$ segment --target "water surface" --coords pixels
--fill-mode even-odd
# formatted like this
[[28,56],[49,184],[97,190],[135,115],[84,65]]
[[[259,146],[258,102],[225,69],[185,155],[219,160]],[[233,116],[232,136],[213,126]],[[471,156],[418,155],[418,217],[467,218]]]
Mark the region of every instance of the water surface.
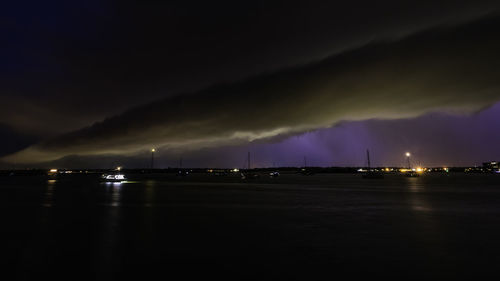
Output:
[[391,279],[439,279],[478,278],[498,274],[500,243],[500,177],[495,175],[443,174],[412,178],[389,176],[381,180],[367,180],[351,174],[320,174],[312,176],[284,175],[277,178],[263,178],[244,183],[237,177],[219,177],[195,174],[184,178],[160,175],[130,175],[130,181],[122,183],[100,183],[96,175],[74,175],[52,179],[34,176],[0,177],[1,230],[5,273],[14,276],[8,280],[33,280],[47,275],[53,279],[116,280],[133,278],[150,279],[157,275],[164,279],[215,278],[230,280],[330,280],[341,277],[383,277]]

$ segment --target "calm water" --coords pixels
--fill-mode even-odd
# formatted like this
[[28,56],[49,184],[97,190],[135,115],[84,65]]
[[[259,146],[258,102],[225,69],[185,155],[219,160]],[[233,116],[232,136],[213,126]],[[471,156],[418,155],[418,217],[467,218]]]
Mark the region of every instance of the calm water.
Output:
[[500,175],[430,175],[418,178],[391,176],[381,180],[365,180],[356,175],[333,175],[308,176],[284,175],[275,179],[260,179],[249,183],[241,182],[238,178],[197,175],[179,179],[172,177],[130,176],[131,180],[120,184],[100,183],[94,175],[75,175],[51,180],[41,177],[0,177],[1,234],[2,242],[3,276],[13,275],[6,280],[32,280],[46,277],[69,280],[115,280],[152,278],[181,280],[213,277],[229,280],[330,280],[340,277],[382,276],[386,278],[425,279],[457,279],[461,277],[477,278],[492,275],[499,276],[500,246]]

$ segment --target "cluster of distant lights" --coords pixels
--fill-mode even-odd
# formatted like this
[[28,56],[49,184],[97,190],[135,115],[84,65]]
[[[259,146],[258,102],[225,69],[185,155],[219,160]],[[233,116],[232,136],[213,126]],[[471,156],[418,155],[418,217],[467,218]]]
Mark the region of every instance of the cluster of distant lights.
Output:
[[[406,173],[413,172],[420,173],[436,171],[440,171],[449,172],[449,168],[448,167],[438,168],[430,168],[420,167],[421,166],[414,168],[403,168],[397,169],[393,168],[371,169],[370,170],[374,171],[391,172],[398,171],[402,173]],[[357,170],[359,171],[357,172],[368,172],[368,170],[366,169],[361,168]],[[406,152],[405,155],[408,159],[411,155],[411,152]]]
[[[209,173],[220,172],[227,171],[224,169],[207,169],[208,174]],[[232,169],[229,171],[235,173],[241,171],[237,168],[233,168],[235,169]]]
[[[391,172],[398,171],[402,173],[413,172],[422,173],[426,172],[439,171],[449,172],[449,168],[445,167],[441,168],[426,168],[422,167],[410,168],[401,168],[399,169],[391,168],[387,168],[377,169],[371,169],[372,171],[376,171]],[[80,170],[78,171],[66,170],[60,171],[54,168],[49,170],[48,174],[67,173],[65,174],[78,173],[88,173],[88,171],[84,171]],[[230,172],[236,173],[240,171],[238,168],[230,169]],[[210,173],[219,172],[219,170],[209,169],[206,171]],[[360,168],[356,171],[361,172],[367,172],[367,169]],[[406,158],[411,156],[411,152],[406,152],[405,154]],[[115,170],[119,172],[123,169],[119,165]],[[473,171],[473,168],[466,168],[465,172]],[[152,153],[156,152],[156,148],[152,148],[151,151]],[[496,173],[500,173],[500,169],[493,171]],[[491,162],[492,164],[496,164],[496,162]],[[482,171],[484,169],[479,169]]]
[[66,170],[50,169],[47,173],[52,175],[55,174],[65,174],[82,173],[94,173],[87,170]]
[[[445,167],[441,168],[432,168],[419,167],[415,168],[410,168],[412,169],[404,168],[376,168],[370,169],[370,170],[375,171],[389,172],[393,172],[398,171],[403,173],[408,172],[415,172],[420,173],[436,171],[440,171],[449,172],[449,168]],[[368,170],[366,169],[361,168],[356,171],[360,172],[367,172]]]
[[88,171],[81,171],[83,170],[78,171],[66,170],[60,171],[57,169],[50,169],[49,172],[49,174],[63,173],[67,174],[76,173],[88,173]]

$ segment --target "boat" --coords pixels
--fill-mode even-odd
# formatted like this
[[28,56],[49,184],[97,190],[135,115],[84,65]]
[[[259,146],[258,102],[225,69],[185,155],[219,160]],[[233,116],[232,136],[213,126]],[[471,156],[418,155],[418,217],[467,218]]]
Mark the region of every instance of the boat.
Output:
[[241,178],[242,180],[246,180],[255,179],[260,177],[259,174],[250,172],[251,171],[250,158],[250,152],[248,152],[248,157],[247,159],[248,167],[247,171],[239,173],[241,174]]
[[104,174],[101,176],[101,180],[107,182],[121,182],[126,180],[125,176],[122,174]]
[[416,171],[414,171],[411,167],[410,158],[410,154],[409,152],[405,152],[407,153],[405,154],[407,158],[408,165],[407,172],[406,172],[403,174],[407,177],[418,177],[421,175]]
[[47,174],[49,179],[57,179],[58,175],[58,170],[56,169],[50,169]]
[[126,180],[126,179],[125,175],[120,172],[121,171],[121,167],[117,167],[112,173],[106,173],[101,175],[101,181],[108,182],[121,182]]
[[269,175],[271,178],[278,177],[280,175],[279,172],[275,171],[271,172],[270,171]]
[[418,177],[421,175],[417,172],[413,171],[408,171],[410,172],[406,172],[405,175],[407,177]]
[[254,173],[246,173],[246,174],[242,172],[241,175],[241,179],[246,180],[259,178],[260,176],[258,174]]
[[367,164],[368,166],[366,171],[362,176],[362,178],[367,179],[380,179],[384,178],[384,174],[383,173],[378,171],[374,171],[370,166],[370,157],[368,148],[366,152],[367,154]]
[[383,179],[384,177],[384,176],[381,172],[375,171],[368,171],[364,174],[363,174],[362,178],[367,179]]
[[189,171],[187,169],[183,169],[183,158],[181,157],[179,161],[179,168],[176,175],[179,177],[184,177],[189,175]]
[[314,171],[311,169],[313,168],[309,169],[307,167],[307,157],[304,156],[304,168],[300,169],[299,174],[303,175],[304,176],[310,176],[314,175]]
[[304,168],[302,168],[298,173],[302,175],[309,176],[311,176],[315,174],[315,172],[310,169]]

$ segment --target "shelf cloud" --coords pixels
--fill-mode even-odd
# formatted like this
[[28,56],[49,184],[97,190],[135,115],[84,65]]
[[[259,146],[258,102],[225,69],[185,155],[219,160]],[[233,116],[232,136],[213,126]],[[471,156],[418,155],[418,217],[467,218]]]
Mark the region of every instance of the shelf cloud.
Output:
[[154,147],[166,150],[189,150],[255,141],[266,141],[307,131],[329,127],[345,120],[392,119],[415,117],[430,112],[442,111],[464,113],[476,112],[500,100],[500,82],[499,77],[500,61],[498,33],[500,20],[493,16],[487,19],[456,25],[448,25],[426,30],[403,38],[398,37],[370,43],[315,62],[284,69],[235,83],[221,84],[203,90],[162,99],[142,106],[138,106],[85,128],[61,135],[36,144],[1,159],[13,163],[29,163],[50,161],[71,155],[97,155],[118,154],[133,155]]

